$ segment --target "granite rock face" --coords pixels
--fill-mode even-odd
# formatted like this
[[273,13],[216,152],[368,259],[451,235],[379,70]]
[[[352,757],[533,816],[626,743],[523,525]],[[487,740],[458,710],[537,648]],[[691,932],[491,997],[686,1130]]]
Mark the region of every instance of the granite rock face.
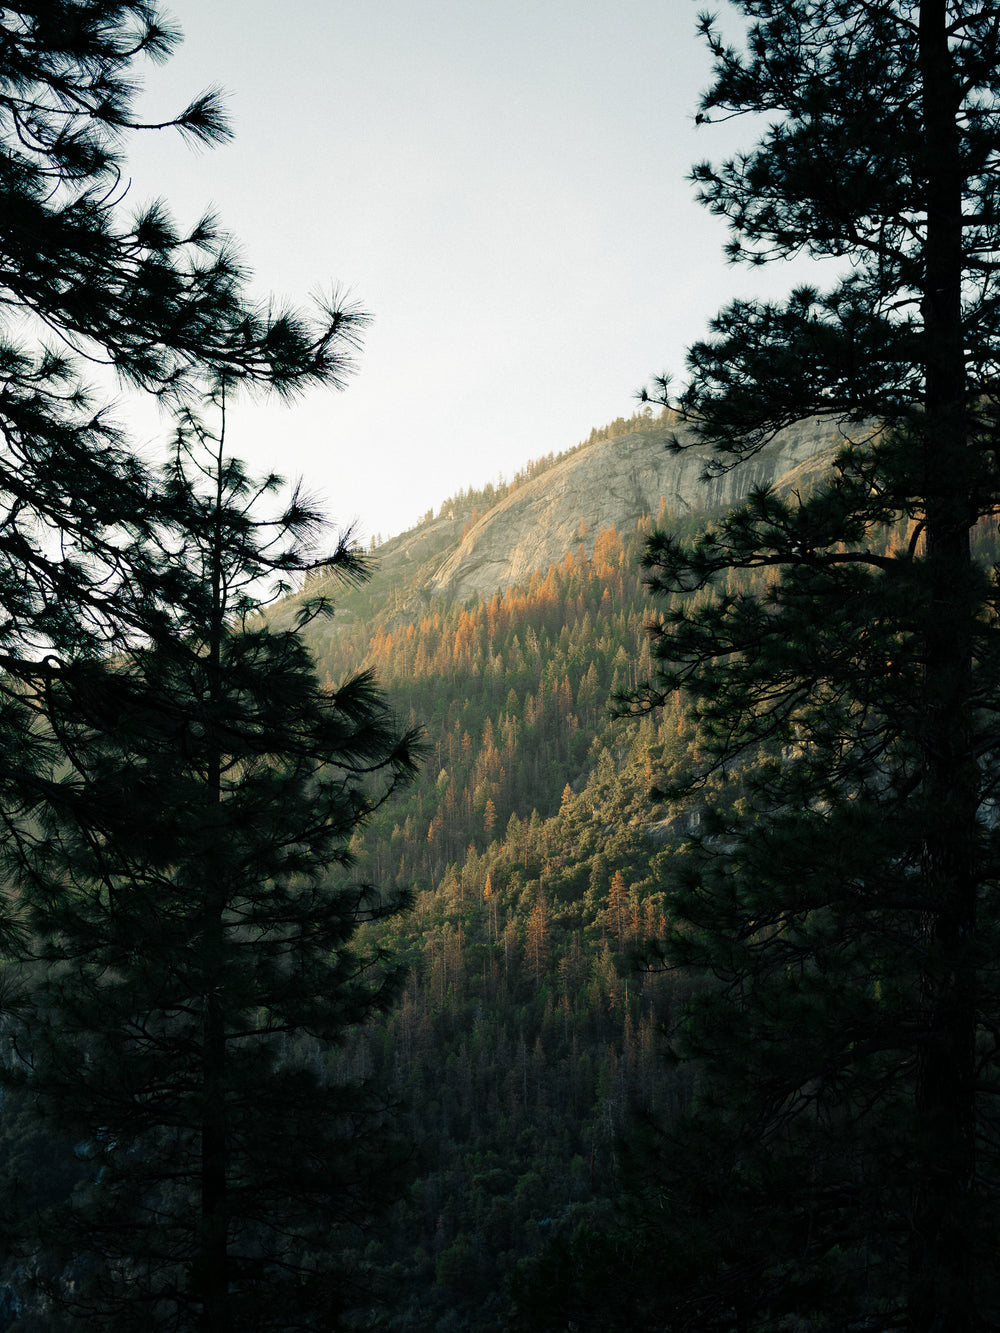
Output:
[[489,595],[511,583],[527,582],[535,570],[544,570],[583,544],[589,557],[599,531],[613,526],[624,535],[645,515],[676,514],[733,507],[755,487],[768,485],[784,491],[807,486],[825,471],[845,439],[843,432],[832,420],[815,418],[785,429],[753,459],[706,482],[704,469],[714,456],[709,448],[697,445],[676,454],[666,447],[672,431],[658,427],[586,446],[530,480],[489,510],[445,559],[430,581],[430,592],[463,601],[477,593]]

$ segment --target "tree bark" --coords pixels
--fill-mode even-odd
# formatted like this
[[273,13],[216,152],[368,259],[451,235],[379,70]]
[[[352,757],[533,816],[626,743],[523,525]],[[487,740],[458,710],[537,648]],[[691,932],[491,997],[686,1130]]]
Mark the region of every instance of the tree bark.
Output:
[[[202,865],[195,870],[202,880],[195,889],[204,896],[204,955],[208,963],[202,1037],[201,1250],[199,1260],[202,1288],[202,1301],[199,1326],[202,1333],[230,1333],[232,1326],[229,1293],[228,1234],[228,1147],[225,1080],[227,1048],[224,1011],[218,987],[224,984],[225,950],[225,866],[214,864],[215,848],[204,847]],[[215,724],[223,709],[222,658],[226,593],[223,573],[224,539],[223,438],[220,437],[216,471],[215,522],[211,549],[212,621],[208,646],[210,726]],[[213,739],[208,752],[209,770],[206,783],[206,800],[221,816],[223,756],[218,742]],[[205,821],[210,830],[214,820]]]
[[973,568],[969,543],[974,483],[972,447],[967,419],[961,295],[963,174],[956,121],[959,102],[948,48],[946,0],[922,0],[919,45],[926,143],[926,234],[924,288],[925,394],[921,465],[925,498],[928,588],[923,607],[925,659],[924,731],[919,739],[924,765],[927,825],[922,870],[925,907],[921,935],[921,994],[915,1099],[916,1158],[911,1221],[908,1325],[916,1333],[958,1333],[975,1327],[970,1207],[975,1170],[974,1046],[976,1022],[975,962],[977,766],[972,756]]

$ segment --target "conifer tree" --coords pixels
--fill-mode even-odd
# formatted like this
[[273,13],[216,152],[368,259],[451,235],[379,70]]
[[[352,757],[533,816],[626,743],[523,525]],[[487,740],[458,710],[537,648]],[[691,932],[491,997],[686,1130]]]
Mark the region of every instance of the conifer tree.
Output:
[[[38,837],[17,868],[36,957],[6,1080],[24,1088],[54,1133],[86,1146],[86,1173],[72,1200],[24,1221],[20,1229],[21,1283],[34,1271],[40,1312],[64,1310],[90,1328],[212,1330],[339,1328],[362,1293],[339,1257],[398,1190],[400,1151],[389,1127],[385,1095],[366,1081],[331,1078],[331,1054],[351,1030],[392,999],[396,970],[381,954],[351,947],[357,926],[399,906],[350,878],[350,839],[378,803],[412,770],[412,735],[401,732],[366,674],[323,689],[296,627],[276,629],[259,614],[259,582],[267,575],[301,573],[314,563],[304,543],[320,519],[299,495],[272,521],[259,515],[257,502],[276,482],[254,483],[190,417],[161,488],[187,516],[162,556],[178,590],[172,638],[118,654],[101,669],[67,670],[50,691],[48,718],[69,766],[60,777],[76,801],[51,803]],[[357,554],[342,542],[326,565],[331,573],[355,579],[362,571]],[[326,599],[301,595],[299,620],[322,611]]]
[[[217,92],[203,94],[169,125],[141,125],[133,111],[138,61],[165,59],[179,35],[150,0],[57,0],[5,6],[0,14],[0,343],[0,843],[4,872],[0,946],[35,968],[5,967],[1,999],[15,1055],[4,1049],[4,1078],[29,1078],[30,1095],[73,1135],[90,1127],[91,1187],[38,1231],[26,1262],[51,1280],[52,1299],[78,1298],[77,1321],[223,1329],[335,1323],[345,1284],[329,1268],[341,1224],[365,1220],[368,1092],[331,1084],[319,1053],[390,993],[390,972],[347,947],[359,920],[384,909],[365,889],[336,880],[350,833],[377,798],[361,782],[366,766],[397,777],[409,766],[408,749],[367,677],[323,695],[299,639],[243,620],[253,578],[303,570],[295,538],[309,532],[313,511],[297,500],[267,533],[250,517],[253,492],[236,464],[217,460],[208,496],[195,485],[183,442],[175,466],[160,478],[138,458],[111,405],[121,390],[154,396],[198,434],[188,408],[209,386],[292,395],[307,384],[342,384],[365,317],[334,298],[310,315],[251,302],[239,253],[211,215],[181,229],[161,200],[132,209],[124,156],[132,133],[160,128],[208,145],[229,137]],[[273,1149],[282,1139],[301,1148],[286,1174]],[[342,547],[331,567],[356,573],[356,556]]]
[[[121,644],[130,633],[156,634],[161,583],[155,555],[157,524],[170,521],[165,500],[134,451],[112,405],[123,388],[176,407],[222,374],[235,385],[290,394],[310,383],[342,383],[362,316],[335,301],[311,315],[254,304],[246,296],[245,269],[232,242],[211,215],[181,229],[162,200],[132,208],[125,155],[133,133],[173,129],[195,143],[212,144],[230,135],[215,90],[201,95],[169,125],[141,126],[133,110],[139,62],[166,58],[180,35],[149,0],[48,0],[43,4],[9,4],[0,13],[0,609],[0,812],[4,834],[15,836],[21,815],[53,796],[44,775],[53,758],[31,718],[62,663]],[[0,925],[14,933],[10,904],[0,905]]]
[[801,253],[844,260],[843,276],[826,292],[800,287],[783,303],[733,302],[689,354],[689,381],[678,402],[697,439],[715,444],[719,470],[748,460],[783,427],[822,413],[842,437],[830,477],[809,494],[758,493],[692,543],[661,532],[649,541],[646,566],[667,613],[654,641],[659,672],[639,706],[685,691],[698,723],[699,759],[671,793],[703,808],[702,836],[674,858],[667,963],[704,977],[675,1043],[698,1076],[692,1114],[680,1125],[660,1126],[642,1199],[662,1287],[639,1316],[670,1328],[760,1330],[805,1323],[814,1328],[969,1330],[998,1326],[997,1241],[997,873],[998,595],[996,569],[972,557],[977,525],[992,535],[1000,500],[996,382],[1000,96],[1000,10],[959,0],[742,0],[746,40],[731,43],[710,17],[700,21],[716,66],[699,118],[761,117],[759,142],[721,165],[695,168],[704,204],[731,223],[730,258],[755,265]]

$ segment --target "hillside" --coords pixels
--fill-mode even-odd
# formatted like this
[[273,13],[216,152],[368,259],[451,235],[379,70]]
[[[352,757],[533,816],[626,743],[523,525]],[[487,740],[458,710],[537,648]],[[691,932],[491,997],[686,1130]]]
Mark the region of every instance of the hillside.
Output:
[[611,527],[628,534],[645,515],[677,517],[734,505],[755,486],[783,487],[804,463],[818,470],[834,456],[839,436],[829,422],[815,420],[785,430],[749,464],[706,481],[704,474],[713,457],[708,448],[694,446],[677,455],[667,447],[673,435],[683,443],[690,432],[671,424],[658,424],[595,443],[569,455],[498,503],[480,518],[431,577],[431,591],[461,601],[474,594],[487,596],[512,583],[527,582],[536,570],[545,570],[582,542],[587,556],[592,555],[597,534]]
[[[499,493],[491,486],[478,493],[449,499],[418,525],[378,546],[373,582],[359,599],[368,614],[385,615],[387,596],[393,612],[414,611],[432,596],[461,602],[474,595],[487,596],[514,583],[527,583],[535,571],[544,571],[581,547],[590,558],[598,534],[606,528],[629,534],[645,516],[679,518],[731,506],[756,486],[772,486],[780,491],[810,484],[828,465],[843,437],[837,425],[818,418],[786,429],[750,463],[707,480],[704,474],[713,457],[709,449],[696,445],[676,454],[667,446],[674,435],[683,443],[691,433],[667,419],[637,416],[594,434],[599,437],[553,459],[529,466],[514,484]],[[354,616],[359,604],[354,595],[341,599],[345,615]]]
[[[403,722],[424,727],[426,754],[417,782],[380,809],[354,843],[352,875],[412,904],[387,922],[361,924],[357,940],[408,966],[396,1006],[333,1050],[311,1048],[304,1054],[339,1081],[377,1073],[399,1101],[398,1121],[413,1149],[409,1187],[382,1233],[360,1238],[352,1261],[376,1279],[384,1299],[373,1326],[365,1311],[359,1325],[397,1331],[502,1333],[515,1325],[514,1291],[522,1273],[551,1241],[607,1215],[623,1177],[619,1141],[634,1107],[679,1108],[690,1090],[662,1056],[662,1032],[684,1005],[686,983],[642,964],[642,951],[665,932],[664,867],[700,814],[655,805],[648,794],[654,779],[685,758],[692,733],[677,703],[641,720],[615,721],[608,699],[633,688],[652,671],[646,627],[659,612],[646,594],[638,559],[656,519],[690,532],[715,505],[733,502],[755,484],[804,490],[828,467],[836,436],[830,425],[811,425],[778,439],[754,466],[704,483],[705,452],[669,453],[670,423],[642,417],[601,429],[576,450],[532,464],[510,482],[449,498],[417,527],[378,547],[368,584],[339,591],[337,615],[308,627],[318,671],[331,687],[363,667],[371,667]],[[57,1143],[12,1101],[0,1122],[0,1172],[53,1200],[67,1196],[80,1172],[73,1145]],[[292,620],[302,593],[273,608],[275,624]],[[17,1316],[0,1304],[0,1328]]]
[[646,626],[656,613],[642,583],[638,557],[656,516],[680,529],[698,526],[715,505],[732,503],[756,484],[803,489],[828,467],[836,436],[829,423],[787,432],[750,468],[704,483],[705,453],[673,455],[665,448],[668,424],[633,420],[609,438],[599,438],[529,474],[504,494],[457,497],[415,528],[379,548],[373,581],[342,596],[342,612],[314,636],[318,665],[332,685],[358,665],[372,666],[403,720],[425,726],[428,752],[417,786],[379,816],[356,847],[360,869],[382,887],[413,894],[413,909],[377,932],[378,942],[411,966],[401,1004],[338,1058],[339,1073],[379,1068],[399,1094],[416,1155],[416,1179],[389,1232],[364,1251],[385,1277],[389,1329],[497,1330],[511,1327],[508,1282],[552,1235],[568,1231],[609,1206],[621,1168],[615,1142],[634,1104],[679,1105],[686,1091],[660,1059],[660,1032],[684,996],[677,980],[642,968],[637,957],[664,928],[661,864],[698,814],[653,807],[647,794],[653,777],[684,757],[689,727],[676,707],[640,721],[614,721],[608,698],[639,683],[651,670]]

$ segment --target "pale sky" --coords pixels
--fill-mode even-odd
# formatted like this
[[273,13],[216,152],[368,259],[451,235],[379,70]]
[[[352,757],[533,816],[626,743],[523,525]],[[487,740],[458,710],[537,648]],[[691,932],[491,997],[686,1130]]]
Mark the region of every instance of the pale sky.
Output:
[[402,532],[451,493],[515,473],[531,459],[574,446],[596,426],[635,410],[634,392],[656,372],[683,373],[683,351],[730,296],[786,290],[788,272],[731,269],[721,257],[725,228],[695,204],[685,176],[693,160],[724,153],[730,130],[694,129],[693,114],[710,67],[694,31],[699,5],[691,0],[192,0],[163,0],[184,31],[185,42],[167,66],[145,68],[144,114],[160,119],[212,83],[225,88],[236,138],[223,148],[192,153],[175,134],[146,136],[131,153],[131,200],[163,195],[182,225],[213,204],[255,271],[255,291],[299,302],[336,284],[348,289],[374,317],[356,375],[346,392],[314,391],[293,407],[253,404],[230,421],[232,448],[255,466],[306,478],[340,526],[354,522],[360,540]]

